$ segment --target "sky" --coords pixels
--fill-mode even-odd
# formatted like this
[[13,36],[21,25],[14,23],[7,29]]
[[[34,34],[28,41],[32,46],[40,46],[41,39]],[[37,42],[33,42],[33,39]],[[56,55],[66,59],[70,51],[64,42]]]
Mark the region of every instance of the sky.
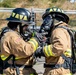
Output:
[[71,0],[69,1],[72,3],[75,1],[76,1],[76,0]]

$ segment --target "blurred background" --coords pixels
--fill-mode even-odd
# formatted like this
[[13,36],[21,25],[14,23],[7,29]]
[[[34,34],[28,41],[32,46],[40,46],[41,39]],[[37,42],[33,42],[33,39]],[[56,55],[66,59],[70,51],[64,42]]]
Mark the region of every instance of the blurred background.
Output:
[[[36,20],[36,25],[39,25],[40,26],[42,22],[42,15],[47,7],[48,8],[49,8],[53,6],[58,7],[64,10],[65,11],[73,11],[69,13],[71,14],[67,13],[67,14],[70,18],[70,19],[69,23],[72,28],[75,29],[76,29],[76,0],[0,0],[0,19],[6,19],[4,18],[9,17],[11,11],[15,8],[19,8],[20,7],[29,9],[31,12],[31,9],[36,10],[38,10],[34,13],[36,13],[36,18],[35,22]],[[6,25],[6,21],[4,21],[0,20],[0,29],[4,26]]]

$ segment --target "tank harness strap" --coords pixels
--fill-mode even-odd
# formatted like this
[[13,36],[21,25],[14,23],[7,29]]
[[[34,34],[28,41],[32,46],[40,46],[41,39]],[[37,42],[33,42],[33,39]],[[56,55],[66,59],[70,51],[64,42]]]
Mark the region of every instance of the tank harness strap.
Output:
[[9,27],[4,27],[1,32],[0,36],[0,40],[1,39],[3,35],[7,32],[12,31]]
[[71,40],[71,44],[72,54],[72,58],[73,60],[71,61],[76,62],[75,57],[76,59],[75,54],[75,50],[74,52],[75,46],[74,35],[73,36],[72,30],[71,30],[67,27],[63,26],[59,26],[55,28],[63,28],[67,30],[70,36]]
[[[65,60],[63,64],[48,64],[44,63],[44,68],[48,67],[53,69],[57,69],[61,67],[65,68],[66,69],[70,69],[72,72],[72,58],[71,57],[67,57],[63,54],[61,55],[64,60]],[[69,31],[71,30],[64,26],[56,26],[55,29],[58,28],[62,28],[66,29],[71,37],[72,46],[71,44],[72,47],[73,45],[73,41],[72,43],[73,39],[74,41],[72,33]],[[73,55],[72,57],[74,57]],[[73,51],[73,48],[72,49]]]
[[12,60],[12,64],[14,65],[11,65],[15,67],[15,62],[14,64],[15,58],[16,57],[12,54],[10,55],[9,56],[9,57],[4,60],[3,61],[0,56],[0,60],[0,74],[3,74],[3,70],[7,68],[9,64],[8,65],[8,61],[12,58],[14,58]]
[[64,56],[66,55],[62,55],[63,58],[66,59],[63,64],[46,64],[45,62],[44,67],[44,68],[48,67],[53,69],[57,69],[61,67],[65,68],[66,69],[71,69],[70,65],[71,67],[71,63],[69,62],[71,62],[71,58],[69,57]]

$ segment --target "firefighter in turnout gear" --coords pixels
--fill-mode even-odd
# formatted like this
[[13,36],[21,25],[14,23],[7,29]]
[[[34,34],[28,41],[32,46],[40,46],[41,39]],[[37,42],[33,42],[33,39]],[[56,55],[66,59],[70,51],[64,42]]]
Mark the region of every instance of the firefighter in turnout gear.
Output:
[[[2,34],[1,37],[1,57],[3,61],[7,58],[12,54],[16,57],[15,58],[12,64],[12,60],[11,58],[8,62],[8,67],[6,68],[5,66],[4,73],[2,74],[9,75],[37,75],[36,71],[32,68],[33,66],[33,54],[39,45],[39,42],[41,42],[37,39],[38,35],[37,37],[33,37],[28,41],[27,42],[23,40],[22,36],[20,34],[24,33],[23,32],[22,30],[23,26],[22,27],[23,23],[25,25],[30,25],[32,23],[31,20],[31,16],[30,12],[26,9],[22,8],[17,8],[13,10],[11,16],[5,20],[9,21],[7,25],[8,26],[4,28],[1,34]],[[14,68],[12,65],[14,62]]]
[[44,47],[40,48],[37,49],[39,50],[36,50],[34,54],[36,57],[45,56],[45,62],[44,66],[45,70],[43,75],[72,75],[71,68],[71,62],[72,64],[71,58],[72,54],[71,51],[72,53],[71,44],[71,39],[70,35],[67,30],[68,29],[70,29],[68,25],[69,17],[65,14],[64,13],[62,9],[55,7],[50,8],[46,9],[46,10],[42,17],[43,18],[43,22],[41,26],[40,33],[44,32],[48,32],[49,33],[45,36],[48,38],[49,38],[49,42]]

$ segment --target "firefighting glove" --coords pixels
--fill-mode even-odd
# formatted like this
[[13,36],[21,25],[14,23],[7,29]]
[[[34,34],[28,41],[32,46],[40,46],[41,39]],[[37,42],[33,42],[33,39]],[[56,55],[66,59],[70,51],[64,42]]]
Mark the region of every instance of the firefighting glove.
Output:
[[43,50],[43,48],[42,47],[38,47],[38,48],[34,53],[34,57],[36,57],[37,59],[37,57],[41,58],[41,56],[45,56]]
[[35,32],[34,38],[38,41],[39,45],[40,47],[43,41],[43,37],[42,34]]

